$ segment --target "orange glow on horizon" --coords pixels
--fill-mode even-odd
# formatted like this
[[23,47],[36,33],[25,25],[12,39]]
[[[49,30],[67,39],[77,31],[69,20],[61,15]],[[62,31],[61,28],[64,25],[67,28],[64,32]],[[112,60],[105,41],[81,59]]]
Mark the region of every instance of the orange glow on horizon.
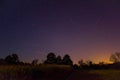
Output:
[[[83,59],[84,62],[91,61],[96,64],[100,63],[101,62],[105,63],[106,64],[112,63],[109,59],[109,55],[107,54],[95,54],[93,55],[86,58],[86,57],[81,58],[83,57],[78,58],[78,55],[73,57],[73,62],[76,64],[78,64],[78,61],[82,59]],[[87,55],[86,54],[86,56],[87,56]]]

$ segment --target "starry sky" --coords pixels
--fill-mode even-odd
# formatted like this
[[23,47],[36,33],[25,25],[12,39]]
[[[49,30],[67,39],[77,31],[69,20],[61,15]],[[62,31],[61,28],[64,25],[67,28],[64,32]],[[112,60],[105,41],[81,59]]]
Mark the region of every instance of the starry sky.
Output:
[[120,52],[120,1],[118,0],[1,0],[0,3],[0,57],[3,58],[7,55],[13,53],[17,53],[22,61],[30,61],[34,59],[38,59],[41,61],[45,60],[46,56],[49,52],[53,52],[57,55],[65,56],[63,55],[68,54],[69,54],[74,62],[74,63],[78,63],[76,62],[81,59],[86,60],[91,60],[94,62],[104,61],[105,62],[109,62],[109,58],[111,54],[116,52]]

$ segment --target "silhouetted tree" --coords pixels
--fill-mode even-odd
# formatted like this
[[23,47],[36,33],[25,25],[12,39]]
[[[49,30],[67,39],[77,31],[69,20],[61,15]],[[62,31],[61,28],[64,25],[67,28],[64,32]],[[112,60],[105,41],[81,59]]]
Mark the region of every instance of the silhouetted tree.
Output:
[[62,61],[61,56],[58,56],[56,59],[56,63],[58,64],[62,64]]
[[66,54],[63,58],[63,64],[68,65],[73,65],[73,62],[68,54]]
[[113,61],[111,62],[116,63],[120,62],[120,53],[117,52],[117,53],[111,55],[110,57],[110,61]]
[[82,60],[84,59],[82,59],[78,61],[78,63],[80,66],[85,65],[84,61]]
[[79,66],[76,64],[74,64],[73,67],[73,69],[79,69]]
[[89,60],[88,62],[87,60],[87,65],[91,67],[93,64],[93,62]]
[[44,63],[51,64],[55,64],[56,62],[56,55],[55,54],[51,52],[51,54],[50,52],[47,56],[47,61],[46,59]]
[[13,55],[9,55],[5,57],[5,61],[8,63],[13,64],[19,63],[19,58],[17,54],[11,54]]
[[32,62],[32,65],[37,65],[38,63],[38,59],[34,59]]
[[82,60],[78,61],[78,65],[79,64],[81,69],[90,69],[92,66],[92,61],[87,61],[85,62],[81,59]]

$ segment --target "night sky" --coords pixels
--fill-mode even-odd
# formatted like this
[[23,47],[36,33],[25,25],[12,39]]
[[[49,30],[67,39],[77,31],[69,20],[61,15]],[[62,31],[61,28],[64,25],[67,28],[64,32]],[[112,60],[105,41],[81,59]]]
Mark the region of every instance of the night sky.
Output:
[[87,60],[91,60],[94,62],[103,61],[108,62],[109,60],[110,54],[117,52],[120,52],[120,1],[118,0],[0,0],[0,57],[3,58],[9,54],[13,53],[17,53],[20,57],[21,60],[26,61],[30,61],[34,59],[38,59],[41,61],[45,60],[46,55],[50,52],[54,52],[56,55],[60,55],[62,56],[68,53],[76,64],[78,60],[82,59]]

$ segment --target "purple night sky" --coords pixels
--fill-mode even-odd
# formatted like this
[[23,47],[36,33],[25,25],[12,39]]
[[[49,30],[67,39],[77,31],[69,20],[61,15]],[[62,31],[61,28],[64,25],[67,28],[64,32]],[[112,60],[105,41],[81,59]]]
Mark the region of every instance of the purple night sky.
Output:
[[60,55],[62,56],[66,54],[69,54],[76,64],[78,60],[82,59],[87,60],[91,60],[95,62],[102,61],[108,62],[109,60],[110,54],[117,52],[120,52],[120,1],[118,0],[3,0],[1,1],[0,2],[0,53],[1,58],[3,58],[7,55],[13,53],[17,53],[20,57],[21,60],[26,61],[30,61],[34,59],[45,60],[46,55],[50,52],[54,52],[56,55]]

